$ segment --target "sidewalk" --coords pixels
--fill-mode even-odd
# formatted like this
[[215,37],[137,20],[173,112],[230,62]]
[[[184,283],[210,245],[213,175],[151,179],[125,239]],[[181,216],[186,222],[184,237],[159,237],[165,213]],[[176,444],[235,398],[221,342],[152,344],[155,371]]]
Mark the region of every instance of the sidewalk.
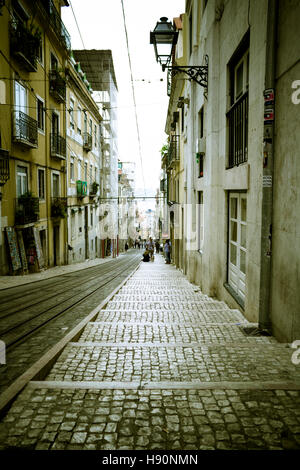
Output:
[[271,338],[246,336],[240,327],[249,324],[238,310],[229,309],[224,302],[219,302],[204,295],[171,265],[165,265],[162,257],[156,254],[154,263],[144,263],[99,314],[96,321],[88,324],[78,342],[68,345],[44,381],[32,381],[20,395],[0,425],[0,448],[55,449],[197,450],[212,449],[300,449],[300,367],[291,362],[293,350]]

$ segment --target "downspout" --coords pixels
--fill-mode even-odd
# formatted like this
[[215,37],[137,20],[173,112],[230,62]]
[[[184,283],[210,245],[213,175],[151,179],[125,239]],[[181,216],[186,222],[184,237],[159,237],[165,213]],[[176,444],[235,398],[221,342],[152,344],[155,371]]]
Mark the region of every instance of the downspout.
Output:
[[272,247],[272,227],[273,205],[273,182],[274,160],[274,117],[275,95],[275,79],[276,57],[277,24],[278,14],[278,0],[268,0],[267,21],[265,76],[264,105],[264,134],[263,143],[264,147],[263,156],[262,191],[261,253],[260,274],[259,313],[259,329],[272,333],[272,324],[270,312],[271,292]]

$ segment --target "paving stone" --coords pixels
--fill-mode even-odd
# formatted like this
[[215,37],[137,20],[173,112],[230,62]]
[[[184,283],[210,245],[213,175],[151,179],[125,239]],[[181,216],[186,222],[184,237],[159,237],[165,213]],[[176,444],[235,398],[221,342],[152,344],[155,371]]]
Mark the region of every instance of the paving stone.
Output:
[[98,315],[95,321],[87,325],[77,343],[71,343],[65,348],[42,385],[34,382],[25,388],[0,424],[0,449],[7,447],[76,450],[152,449],[195,450],[300,449],[300,390],[276,390],[275,385],[296,384],[300,381],[300,368],[291,363],[292,351],[276,342],[273,337],[246,337],[237,324],[248,324],[241,312],[205,295],[172,266],[164,264],[162,258],[157,256],[154,263],[141,265],[136,273]]

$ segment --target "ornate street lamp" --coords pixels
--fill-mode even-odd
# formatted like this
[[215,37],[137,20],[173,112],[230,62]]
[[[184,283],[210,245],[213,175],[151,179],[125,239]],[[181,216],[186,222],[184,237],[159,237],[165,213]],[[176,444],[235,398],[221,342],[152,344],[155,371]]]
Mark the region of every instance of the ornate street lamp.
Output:
[[191,80],[195,81],[206,89],[208,84],[208,55],[205,56],[205,65],[201,66],[184,66],[170,65],[172,58],[172,54],[177,43],[178,37],[178,33],[174,28],[173,24],[165,17],[162,17],[150,34],[150,44],[153,44],[155,53],[156,61],[161,64],[163,72],[166,68],[169,70],[173,78],[178,73],[184,73],[188,75]]

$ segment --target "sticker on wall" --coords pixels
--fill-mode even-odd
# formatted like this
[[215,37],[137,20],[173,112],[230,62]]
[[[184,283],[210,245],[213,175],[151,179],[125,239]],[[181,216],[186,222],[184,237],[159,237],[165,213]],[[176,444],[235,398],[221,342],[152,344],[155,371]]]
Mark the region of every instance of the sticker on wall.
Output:
[[272,187],[272,176],[266,175],[268,176],[264,175],[266,176],[263,176],[263,187]]

